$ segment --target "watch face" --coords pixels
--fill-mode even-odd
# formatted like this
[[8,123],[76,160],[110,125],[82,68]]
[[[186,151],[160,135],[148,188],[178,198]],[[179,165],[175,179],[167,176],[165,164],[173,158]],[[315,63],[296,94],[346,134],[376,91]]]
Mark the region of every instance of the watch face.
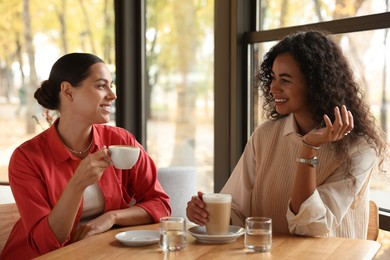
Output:
[[297,158],[297,162],[302,163],[308,164],[312,167],[316,167],[318,164],[318,158],[316,157],[314,157],[309,159],[303,158]]
[[315,167],[318,165],[318,159],[319,158],[315,157],[311,159],[311,164],[314,168]]

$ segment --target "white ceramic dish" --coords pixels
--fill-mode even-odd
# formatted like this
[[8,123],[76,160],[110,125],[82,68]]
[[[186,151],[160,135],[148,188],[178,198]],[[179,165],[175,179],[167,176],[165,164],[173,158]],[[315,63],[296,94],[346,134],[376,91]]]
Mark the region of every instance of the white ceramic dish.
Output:
[[205,226],[198,226],[192,227],[188,229],[188,233],[189,233],[196,238],[199,242],[206,243],[227,243],[232,242],[236,240],[245,233],[245,229],[239,226],[230,225],[228,233],[224,235],[209,235],[207,234]]
[[159,232],[154,230],[135,230],[133,231],[128,231],[119,233],[115,235],[115,238],[122,243],[129,246],[144,246],[154,244],[158,242],[159,240]]

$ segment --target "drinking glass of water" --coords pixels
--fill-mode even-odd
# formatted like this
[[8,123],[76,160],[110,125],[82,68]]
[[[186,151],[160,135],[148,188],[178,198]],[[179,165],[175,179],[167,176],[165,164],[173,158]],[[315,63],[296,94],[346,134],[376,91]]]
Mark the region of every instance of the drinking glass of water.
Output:
[[245,246],[248,250],[258,252],[267,252],[271,250],[272,242],[272,219],[265,217],[248,217],[246,219]]
[[187,244],[186,239],[186,220],[182,217],[164,217],[160,219],[160,245],[161,249],[171,251],[176,251],[185,248],[186,244]]

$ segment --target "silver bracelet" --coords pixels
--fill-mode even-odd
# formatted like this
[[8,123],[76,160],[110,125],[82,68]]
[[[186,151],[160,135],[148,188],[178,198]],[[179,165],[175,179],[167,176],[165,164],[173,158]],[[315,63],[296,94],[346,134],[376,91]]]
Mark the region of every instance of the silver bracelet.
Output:
[[320,148],[320,146],[314,146],[309,144],[305,142],[303,138],[302,137],[302,142],[305,146],[315,150],[319,150]]

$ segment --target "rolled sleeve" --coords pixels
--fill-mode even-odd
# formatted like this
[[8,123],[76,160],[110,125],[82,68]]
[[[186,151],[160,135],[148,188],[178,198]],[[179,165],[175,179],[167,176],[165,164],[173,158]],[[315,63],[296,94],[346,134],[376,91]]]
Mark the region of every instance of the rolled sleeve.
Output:
[[325,235],[339,226],[342,220],[355,201],[360,199],[359,196],[361,190],[365,188],[365,183],[368,179],[376,161],[376,151],[372,148],[368,148],[358,152],[353,156],[352,161],[353,168],[352,173],[356,181],[354,185],[348,184],[349,180],[345,178],[345,172],[339,168],[328,179],[325,183],[317,187],[313,194],[301,205],[299,212],[295,215],[288,206],[286,215],[290,232],[299,235],[314,236]]
[[[286,215],[289,227],[290,232],[295,234],[304,235],[314,235],[325,234],[329,232],[329,230],[326,226],[326,218],[327,210],[320,197],[318,190],[315,190],[313,194],[301,205],[299,212],[295,215],[291,210],[289,206],[287,208],[287,215]],[[290,200],[288,204],[290,205]]]

